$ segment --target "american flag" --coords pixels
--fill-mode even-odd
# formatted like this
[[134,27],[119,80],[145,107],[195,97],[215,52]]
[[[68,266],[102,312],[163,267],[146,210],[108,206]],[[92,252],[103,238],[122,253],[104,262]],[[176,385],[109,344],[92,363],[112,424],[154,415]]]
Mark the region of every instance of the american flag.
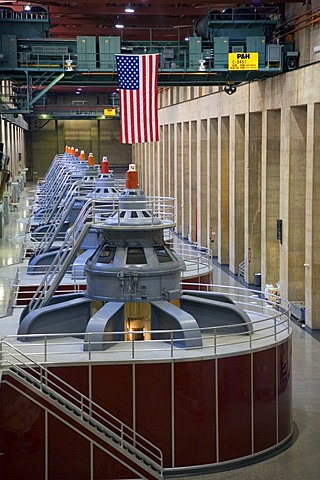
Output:
[[116,55],[119,89],[120,87],[120,142],[128,144],[151,142],[159,140],[157,93],[157,85],[159,54],[147,54],[145,55]]

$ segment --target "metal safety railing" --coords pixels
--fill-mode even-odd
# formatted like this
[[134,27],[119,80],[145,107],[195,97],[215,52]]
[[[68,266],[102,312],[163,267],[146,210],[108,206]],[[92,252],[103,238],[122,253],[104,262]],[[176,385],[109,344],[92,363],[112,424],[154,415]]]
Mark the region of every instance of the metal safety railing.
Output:
[[238,274],[239,278],[240,278],[244,281],[245,281],[246,275],[246,270],[247,266],[245,260],[239,264],[238,270]]
[[[129,360],[139,359],[180,358],[191,356],[209,356],[223,355],[227,352],[247,352],[284,341],[291,335],[290,312],[290,303],[281,297],[277,297],[276,301],[267,300],[262,292],[257,292],[238,287],[206,284],[181,283],[184,289],[198,288],[201,292],[205,291],[225,294],[250,317],[252,330],[244,329],[244,323],[228,325],[218,325],[202,328],[187,329],[188,339],[198,338],[200,332],[202,339],[202,345],[188,350],[181,348],[181,330],[155,330],[127,331],[86,333],[84,338],[84,333],[44,334],[34,334],[30,336],[31,343],[25,343],[19,342],[19,349],[27,351],[29,355],[41,362],[70,361],[74,358],[78,361],[95,361],[112,359],[115,352],[118,358]],[[9,343],[19,341],[19,336],[10,335],[5,337],[1,340]],[[96,351],[95,347],[97,335],[103,338],[101,351]],[[21,340],[26,340],[26,336],[21,334]],[[123,337],[123,341],[118,340]]]
[[65,412],[79,420],[83,426],[100,433],[100,442],[110,444],[119,451],[126,453],[134,462],[157,478],[161,478],[163,470],[163,454],[158,447],[91,399],[73,387],[40,363],[34,360],[15,346],[4,340],[1,343],[0,356],[1,370],[7,372],[23,383],[34,388],[49,399],[52,403],[56,403],[63,407]]

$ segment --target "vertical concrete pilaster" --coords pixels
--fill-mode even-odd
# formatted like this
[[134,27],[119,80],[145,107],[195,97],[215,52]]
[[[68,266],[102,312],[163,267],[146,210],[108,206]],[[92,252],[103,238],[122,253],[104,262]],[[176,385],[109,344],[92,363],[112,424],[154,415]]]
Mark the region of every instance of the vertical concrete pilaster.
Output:
[[164,125],[164,130],[163,141],[162,148],[163,146],[162,163],[162,169],[160,170],[161,174],[161,184],[162,182],[161,191],[161,196],[167,196],[168,194],[168,186],[169,164],[168,166],[169,158],[169,130],[168,125]]
[[154,159],[154,146],[155,142],[147,143],[148,147],[148,178],[146,179],[148,186],[148,195],[152,196],[153,194],[153,177]]
[[209,146],[208,137],[208,120],[206,119],[200,121],[199,136],[199,143],[198,156],[199,156],[197,177],[198,183],[197,187],[198,193],[198,244],[210,248],[209,230],[210,226],[209,219],[209,214],[210,210],[209,205],[208,189],[209,185],[208,178],[210,174],[208,167],[210,158],[208,155]]
[[169,129],[169,172],[168,170],[169,178],[169,183],[168,196],[173,198],[174,194],[174,185],[176,180],[175,177],[175,149],[176,151],[175,145],[176,141],[175,136],[175,126],[174,124],[170,124]]
[[277,220],[281,220],[279,211],[280,207],[280,132],[281,114],[280,110],[271,110],[262,112],[262,149],[261,188],[262,192],[261,199],[261,276],[262,286],[268,283],[275,286],[280,279],[280,240],[277,239]]
[[218,257],[218,118],[209,119],[209,147],[208,151],[209,161],[209,173],[208,177],[209,199],[207,206],[209,210],[209,234],[212,253],[213,257]]
[[159,151],[159,161],[158,168],[159,166],[158,175],[158,193],[159,197],[164,195],[163,188],[163,178],[164,158],[165,151],[166,133],[166,129],[164,124],[161,128],[160,146]]
[[222,117],[217,121],[219,122],[218,139],[218,260],[220,264],[229,264],[229,117]]
[[131,162],[136,165],[136,166],[138,170],[138,177],[140,185],[143,182],[144,172],[143,173],[145,166],[143,162],[145,161],[143,160],[142,160],[144,152],[143,152],[141,148],[141,144],[136,144],[133,149]]
[[157,150],[156,163],[155,168],[157,172],[157,174],[155,178],[155,195],[157,196],[161,195],[160,190],[160,176],[161,171],[160,167],[161,163],[162,147],[163,139],[163,126],[160,126],[159,136],[160,140]]
[[182,172],[183,195],[182,198],[183,199],[182,206],[182,235],[184,238],[188,238],[189,226],[189,198],[190,194],[189,183],[189,129],[189,122],[183,122],[182,151],[182,166],[181,164]]
[[189,209],[189,228],[188,237],[189,241],[193,243],[197,243],[197,230],[199,210],[197,190],[197,185],[198,163],[199,158],[198,153],[198,130],[197,128],[198,126],[196,121],[192,121],[190,125],[189,154],[189,189],[190,195],[188,199]]
[[158,155],[159,147],[159,142],[154,142],[153,144],[152,155],[151,168],[152,166],[151,175],[152,175],[151,182],[151,194],[152,196],[156,196],[156,179],[158,172],[156,168]]
[[176,225],[176,230],[180,235],[182,232],[182,205],[183,201],[182,198],[183,186],[182,163],[182,126],[179,122],[176,126],[176,134],[175,136],[176,140],[175,144],[176,144],[175,177],[176,180],[174,186],[175,208],[175,216],[177,227]]
[[287,122],[281,122],[282,127],[286,123],[287,127],[285,128],[288,141],[285,143],[288,149],[286,157],[286,163],[281,164],[280,180],[281,184],[281,216],[283,220],[283,242],[281,246],[280,281],[281,294],[291,301],[304,301],[305,291],[305,222],[306,192],[306,144],[307,122],[307,108],[303,106],[301,107],[293,107],[287,112]]
[[[144,190],[146,189],[145,180],[145,170],[147,169],[146,160],[146,152],[144,146],[144,144],[138,144],[138,153],[140,160],[140,165],[141,169],[140,169],[137,164],[138,170],[139,186]],[[134,157],[134,163],[136,163],[136,159]]]
[[248,118],[246,142],[246,157],[245,182],[245,256],[247,260],[246,279],[246,283],[254,283],[254,273],[261,273],[261,151],[262,129],[262,118],[261,113],[250,113]]
[[307,138],[306,199],[306,235],[305,282],[305,324],[311,329],[320,329],[320,317],[319,313],[320,309],[320,209],[320,104],[317,104],[308,106],[308,116],[307,120],[308,130]]
[[91,129],[91,148],[89,153],[92,152],[95,158],[95,162],[96,164],[99,159],[100,161],[100,155],[99,140],[98,123],[100,123],[96,120],[97,121],[92,121],[90,125]]
[[230,231],[229,246],[230,251],[229,258],[229,268],[232,273],[237,274],[239,269],[239,265],[244,259],[244,173],[245,141],[245,115],[237,115],[230,118],[230,204],[229,227]]
[[[54,126],[57,136],[57,152],[64,152],[65,144],[64,125],[64,123],[57,120],[54,120],[55,128]],[[78,147],[79,146],[75,147],[78,148]]]
[[[143,191],[144,190],[145,194],[149,196],[150,194],[150,149],[151,143],[149,142],[141,144],[141,150],[143,157],[143,161],[141,161],[145,164],[145,168],[143,168],[141,164],[141,166],[143,171],[144,171],[143,180],[140,187]],[[140,168],[139,171],[140,173]]]

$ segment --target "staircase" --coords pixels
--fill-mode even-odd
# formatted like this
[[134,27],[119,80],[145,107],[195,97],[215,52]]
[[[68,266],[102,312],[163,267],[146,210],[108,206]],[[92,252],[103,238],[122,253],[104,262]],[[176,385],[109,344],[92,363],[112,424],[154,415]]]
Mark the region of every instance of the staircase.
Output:
[[[48,305],[63,277],[66,273],[68,268],[91,226],[91,223],[86,223],[79,225],[79,231],[76,229],[68,234],[64,242],[54,258],[53,262],[49,267],[30,302],[28,310],[31,311]],[[76,241],[74,238],[75,235]]]
[[[152,477],[158,479],[163,479],[163,458],[161,450],[120,420],[64,381],[42,365],[32,360],[13,345],[3,340],[0,346],[2,350],[1,372],[7,374],[17,382],[48,402],[61,412],[59,419],[66,415],[82,429],[76,429],[77,433],[90,440],[94,437],[95,442],[105,453],[110,453],[109,449],[118,453],[117,459],[133,472],[141,476],[141,472],[148,478]],[[10,382],[5,382],[17,389]],[[130,462],[124,462],[123,457]]]
[[[67,270],[74,258],[91,227],[103,228],[103,220],[113,212],[119,200],[102,198],[104,199],[88,199],[82,208],[72,228],[67,233],[65,239],[39,285],[29,305],[29,311],[46,306],[50,301]],[[39,253],[43,252],[40,248]]]
[[[48,228],[44,233],[39,243],[37,250],[35,252],[35,256],[48,251],[54,242],[57,238],[58,233],[62,228],[69,215],[74,204],[77,199],[78,187],[80,182],[78,181],[71,187],[62,203],[62,205],[59,209],[57,204],[53,209],[55,212],[54,218],[50,220],[47,215],[44,216],[39,225],[40,226],[46,224],[45,222],[50,221]],[[59,201],[61,200],[59,197]]]

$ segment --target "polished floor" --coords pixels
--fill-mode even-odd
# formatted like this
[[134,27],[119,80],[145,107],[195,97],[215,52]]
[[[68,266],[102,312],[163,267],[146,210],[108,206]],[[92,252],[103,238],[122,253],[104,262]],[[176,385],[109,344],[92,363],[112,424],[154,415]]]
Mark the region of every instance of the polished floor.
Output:
[[[293,322],[293,415],[296,431],[293,443],[288,449],[277,455],[257,463],[232,470],[206,475],[179,478],[183,479],[222,480],[298,480],[302,479],[313,480],[320,480],[320,341],[305,330],[297,323]],[[2,329],[4,325],[6,309],[11,293],[11,285],[16,271],[15,264],[21,262],[21,248],[33,195],[32,186],[21,193],[20,205],[17,210],[11,212],[9,224],[3,227],[3,235],[0,242],[0,336],[4,333]],[[215,264],[213,282],[217,284],[236,284],[237,280]]]

